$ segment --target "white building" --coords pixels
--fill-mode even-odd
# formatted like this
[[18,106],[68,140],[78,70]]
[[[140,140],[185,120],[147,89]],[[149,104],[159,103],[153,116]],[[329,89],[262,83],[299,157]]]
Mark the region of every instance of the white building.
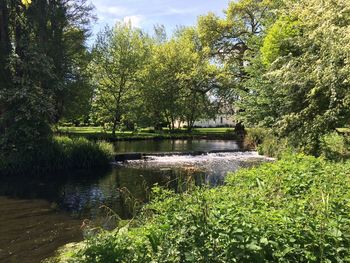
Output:
[[[229,114],[217,114],[215,118],[211,119],[201,119],[195,122],[193,126],[194,127],[210,128],[213,127],[234,127],[236,124],[233,115]],[[186,126],[187,124],[186,122],[182,122],[176,121],[175,123],[175,127],[182,128]]]
[[222,126],[229,127],[234,127],[236,123],[232,115],[224,114],[218,114],[215,119],[203,119],[199,120],[194,123],[194,127],[205,127],[203,128],[210,127],[224,127]]

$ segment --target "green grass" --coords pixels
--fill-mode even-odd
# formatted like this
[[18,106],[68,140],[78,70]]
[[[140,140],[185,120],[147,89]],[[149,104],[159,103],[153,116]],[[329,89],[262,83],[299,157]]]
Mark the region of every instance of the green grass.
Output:
[[76,133],[104,133],[104,131],[102,127],[59,127],[59,131],[61,132]]
[[234,128],[196,128],[195,127],[194,132],[205,133],[225,133],[229,131],[234,131]]
[[74,248],[64,252],[67,262],[87,263],[100,262],[242,262],[350,262],[350,163],[333,163],[312,157],[297,155],[272,163],[264,164],[257,168],[243,169],[227,177],[226,185],[215,188],[195,188],[180,195],[158,187],[153,190],[153,201],[144,207],[140,216],[126,223],[121,221],[120,227],[111,232],[102,230]]
[[77,136],[81,136],[86,137],[90,139],[104,139],[108,140],[119,139],[131,140],[136,139],[165,139],[188,138],[205,137],[222,139],[229,138],[234,138],[235,136],[233,132],[235,130],[232,128],[199,128],[193,129],[190,133],[185,129],[183,129],[172,131],[166,128],[161,131],[155,131],[148,128],[142,129],[139,131],[131,132],[133,131],[120,131],[116,132],[115,138],[112,137],[111,131],[106,131],[101,127],[58,127],[58,134]]

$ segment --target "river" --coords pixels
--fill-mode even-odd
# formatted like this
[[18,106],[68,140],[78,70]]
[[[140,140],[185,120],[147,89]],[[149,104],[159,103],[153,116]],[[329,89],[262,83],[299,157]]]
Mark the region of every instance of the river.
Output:
[[199,151],[201,152],[220,151],[220,152],[193,156],[189,155],[174,155],[149,157],[145,160],[115,163],[106,169],[62,172],[43,176],[0,177],[0,262],[7,262],[36,263],[52,255],[57,248],[67,243],[83,240],[85,225],[95,225],[110,229],[115,227],[114,215],[126,219],[134,215],[141,204],[147,201],[151,189],[155,184],[173,189],[178,192],[183,191],[190,182],[197,185],[208,184],[212,187],[222,184],[228,171],[235,171],[240,168],[254,165],[267,160],[254,152],[229,152],[233,150],[239,150],[241,146],[236,141],[206,140],[164,140],[160,141],[124,141],[115,143],[115,148],[118,153],[131,152],[172,153]]

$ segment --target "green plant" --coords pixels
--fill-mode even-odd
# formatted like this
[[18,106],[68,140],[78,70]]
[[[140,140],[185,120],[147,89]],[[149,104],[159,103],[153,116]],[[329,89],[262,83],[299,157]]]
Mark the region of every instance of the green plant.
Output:
[[348,138],[343,135],[338,134],[337,132],[333,132],[326,135],[322,137],[321,142],[321,155],[328,159],[337,161],[344,160],[350,158],[350,143],[348,139]]
[[275,262],[348,262],[350,258],[350,206],[350,163],[332,163],[324,160],[302,155],[290,155],[277,162],[264,164],[257,168],[243,169],[236,173],[229,175],[224,186],[211,189],[207,188],[200,188],[179,194],[158,187],[153,190],[153,201],[145,206],[141,215],[122,227],[110,232],[103,231],[80,244],[77,249],[70,250],[68,262]]
[[280,139],[272,135],[266,135],[262,143],[257,147],[259,154],[264,155],[271,157],[280,158],[284,155],[292,152],[296,150],[290,146],[287,138],[284,138]]
[[262,143],[267,135],[271,132],[269,129],[261,128],[249,128],[245,130],[247,130],[247,133],[244,139],[244,146],[247,148],[255,148]]
[[26,152],[21,152],[15,153],[9,156],[0,156],[0,174],[8,174],[41,173],[69,169],[85,169],[95,167],[108,165],[114,152],[112,144],[105,142],[93,142],[83,138],[71,138],[63,136],[58,136],[53,138],[50,142],[34,151]]

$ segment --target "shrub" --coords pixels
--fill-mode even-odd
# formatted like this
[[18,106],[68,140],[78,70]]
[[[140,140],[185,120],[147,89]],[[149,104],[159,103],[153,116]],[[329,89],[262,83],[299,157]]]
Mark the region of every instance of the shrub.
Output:
[[272,135],[266,135],[262,143],[257,147],[259,154],[280,159],[282,157],[286,154],[289,154],[296,150],[290,146],[287,138],[284,138],[280,139]]
[[92,142],[84,138],[72,138],[61,136],[53,138],[51,142],[41,146],[41,147],[32,151],[26,151],[19,153],[16,152],[9,156],[2,156],[0,163],[0,174],[13,174],[36,173],[41,173],[60,170],[71,169],[84,169],[106,165],[108,165],[111,159],[113,152],[113,147],[111,144],[104,142]]
[[71,262],[278,262],[350,262],[350,206],[350,163],[336,164],[312,157],[299,155],[287,157],[278,162],[265,164],[257,168],[241,170],[228,176],[225,186],[209,189],[197,189],[179,195],[156,187],[153,191],[154,199],[150,204],[146,205],[138,221],[134,219],[128,224],[111,232],[103,231],[87,240],[76,249],[69,253]]
[[259,144],[263,143],[263,142],[265,138],[271,131],[267,129],[263,128],[249,128],[245,130],[247,130],[247,133],[244,139],[244,144],[246,148],[256,148]]
[[289,154],[296,150],[291,147],[287,138],[279,138],[272,133],[274,132],[270,129],[260,128],[249,128],[245,137],[244,142],[244,147],[250,149],[256,149],[260,155],[265,155],[271,157],[281,158],[284,154]]
[[348,139],[344,136],[337,133],[338,132],[334,132],[326,135],[322,137],[321,142],[321,155],[328,159],[338,161],[344,160],[350,158],[350,143]]

